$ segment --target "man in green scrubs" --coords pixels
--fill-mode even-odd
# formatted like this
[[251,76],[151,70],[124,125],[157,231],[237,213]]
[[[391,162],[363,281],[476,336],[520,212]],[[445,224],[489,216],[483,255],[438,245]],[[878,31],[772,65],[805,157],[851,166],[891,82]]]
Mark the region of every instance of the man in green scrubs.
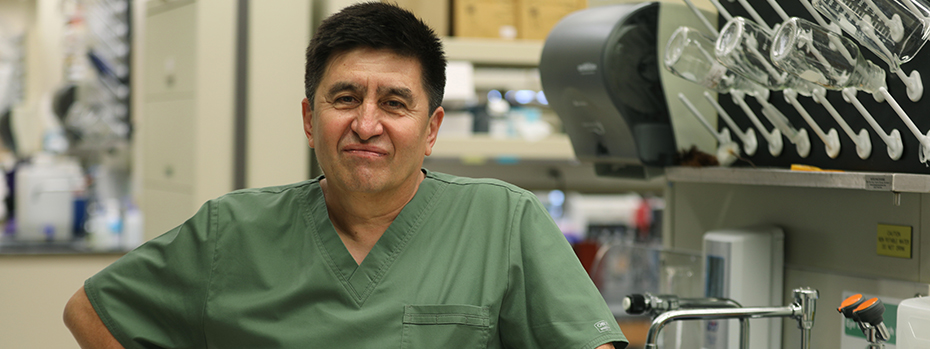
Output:
[[411,13],[381,2],[352,5],[323,22],[307,49],[306,98],[302,102],[305,133],[325,176],[291,185],[236,191],[208,202],[187,222],[138,248],[86,281],[66,306],[65,321],[83,348],[548,348],[624,348],[627,342],[606,304],[544,208],[531,193],[501,181],[464,178],[426,171],[421,165],[434,144],[444,113],[440,105],[445,81],[445,62],[439,38]]

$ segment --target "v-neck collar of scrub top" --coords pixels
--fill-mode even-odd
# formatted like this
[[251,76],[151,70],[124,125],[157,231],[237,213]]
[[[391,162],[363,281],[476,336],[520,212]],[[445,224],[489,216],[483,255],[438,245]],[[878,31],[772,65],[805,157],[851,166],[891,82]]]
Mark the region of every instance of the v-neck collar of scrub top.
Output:
[[350,296],[360,307],[380,282],[393,263],[405,248],[410,240],[417,232],[433,206],[432,203],[445,187],[444,182],[432,180],[429,172],[424,168],[425,177],[413,198],[405,206],[372,248],[360,265],[353,258],[338,235],[329,217],[323,193],[318,182],[325,177],[321,176],[316,180],[317,184],[311,187],[309,194],[310,202],[311,233],[324,258],[331,270],[340,281]]

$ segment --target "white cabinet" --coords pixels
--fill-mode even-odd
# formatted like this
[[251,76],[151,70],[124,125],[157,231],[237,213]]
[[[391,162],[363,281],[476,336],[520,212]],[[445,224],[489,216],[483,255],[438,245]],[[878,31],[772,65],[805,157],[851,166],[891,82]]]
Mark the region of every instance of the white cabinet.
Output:
[[192,215],[203,202],[233,189],[233,135],[235,36],[235,2],[209,0],[193,1],[149,1],[146,5],[142,38],[142,107],[136,126],[140,150],[137,168],[141,168],[141,207],[146,214],[145,238],[152,238],[179,224]]
[[309,41],[311,4],[303,0],[250,1],[245,8],[238,8],[238,1],[216,0],[156,0],[146,2],[143,34],[142,67],[144,77],[142,111],[137,127],[142,147],[139,164],[142,169],[142,207],[146,215],[146,235],[150,238],[166,231],[187,219],[206,201],[229,192],[237,187],[257,187],[295,182],[308,178],[309,151],[303,131],[299,105],[303,95],[304,49]]

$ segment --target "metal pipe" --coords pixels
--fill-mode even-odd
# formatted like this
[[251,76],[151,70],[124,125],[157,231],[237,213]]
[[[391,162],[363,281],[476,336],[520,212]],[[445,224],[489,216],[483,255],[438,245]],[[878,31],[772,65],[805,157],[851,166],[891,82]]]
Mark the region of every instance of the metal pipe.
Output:
[[801,349],[809,349],[811,330],[813,326],[816,304],[819,294],[817,290],[806,288],[794,289],[794,303],[787,306],[779,307],[722,308],[712,309],[692,309],[668,311],[657,316],[653,321],[647,333],[645,349],[657,349],[657,339],[660,332],[665,325],[673,321],[683,320],[740,319],[743,326],[741,336],[741,345],[744,349],[748,344],[748,320],[752,318],[788,317],[796,319],[802,332]]
[[739,303],[731,299],[723,298],[678,298],[679,309],[707,308],[738,308],[742,306]]
[[801,311],[801,306],[797,304],[781,307],[760,307],[738,308],[702,309],[691,309],[671,311],[661,314],[654,319],[647,334],[645,349],[657,349],[656,341],[661,330],[665,325],[673,321],[684,320],[703,320],[724,319],[747,318],[790,317],[794,317],[800,315]]
[[749,318],[739,318],[741,330],[740,335],[740,349],[749,349],[749,336],[750,332],[749,323]]
[[801,348],[810,348],[810,341],[811,331],[809,330],[802,330],[801,333]]

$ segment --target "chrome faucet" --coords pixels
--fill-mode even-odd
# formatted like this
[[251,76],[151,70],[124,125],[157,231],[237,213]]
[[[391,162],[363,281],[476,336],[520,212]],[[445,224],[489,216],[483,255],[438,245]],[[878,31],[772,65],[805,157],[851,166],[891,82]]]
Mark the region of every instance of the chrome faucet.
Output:
[[[675,295],[653,295],[649,293],[643,294],[634,294],[626,296],[623,301],[623,308],[628,314],[637,315],[648,312],[654,319],[659,315],[666,312],[682,309],[733,308],[739,308],[743,306],[732,299],[724,298],[680,298]],[[740,348],[744,349],[748,349],[748,345],[749,323],[748,318],[739,318],[740,325],[741,329]]]
[[[801,342],[801,349],[810,349],[810,336],[813,325],[816,308],[816,301],[819,297],[819,291],[808,288],[794,289],[794,303],[781,307],[716,308],[710,309],[688,309],[667,311],[655,317],[648,331],[645,345],[645,349],[657,349],[658,347],[656,343],[659,333],[665,325],[673,321],[683,320],[739,319],[744,323],[751,318],[792,317],[797,320],[802,331]],[[746,349],[748,341],[748,327],[744,325],[741,331],[741,347]]]

